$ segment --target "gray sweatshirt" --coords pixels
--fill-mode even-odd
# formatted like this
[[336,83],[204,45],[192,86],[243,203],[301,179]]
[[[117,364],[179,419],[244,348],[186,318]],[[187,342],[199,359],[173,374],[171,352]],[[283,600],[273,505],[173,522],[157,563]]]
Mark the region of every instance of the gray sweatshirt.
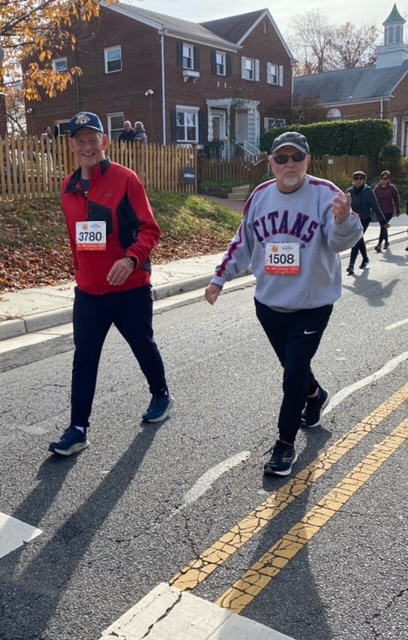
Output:
[[[342,284],[341,263],[339,253],[354,246],[363,234],[359,216],[353,212],[342,224],[336,224],[331,205],[339,190],[334,184],[326,180],[307,175],[305,184],[295,192],[286,194],[279,191],[274,180],[263,183],[255,189],[246,203],[242,222],[211,282],[221,287],[250,266],[256,279],[255,297],[260,302],[279,311],[292,311],[315,308],[334,303],[341,295]],[[273,266],[274,252],[282,262],[282,268]],[[291,264],[297,265],[296,269],[286,269]],[[291,253],[299,258],[288,257]]]

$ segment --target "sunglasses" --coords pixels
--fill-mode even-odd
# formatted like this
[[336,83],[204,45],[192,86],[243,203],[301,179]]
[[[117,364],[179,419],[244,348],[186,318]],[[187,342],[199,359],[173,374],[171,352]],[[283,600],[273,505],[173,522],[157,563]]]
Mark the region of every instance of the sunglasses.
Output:
[[289,160],[290,159],[292,159],[296,164],[305,160],[307,156],[307,154],[303,152],[298,152],[298,153],[291,155],[286,155],[284,154],[273,157],[272,156],[273,161],[280,165],[286,164]]
[[364,180],[364,176],[356,176],[352,179],[357,180]]

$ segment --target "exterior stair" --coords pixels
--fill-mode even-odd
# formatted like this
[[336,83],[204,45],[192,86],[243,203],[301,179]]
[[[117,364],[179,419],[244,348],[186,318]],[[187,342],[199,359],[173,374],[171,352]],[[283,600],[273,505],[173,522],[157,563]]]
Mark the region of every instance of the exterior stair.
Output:
[[244,201],[248,198],[250,187],[250,185],[244,185],[237,187],[233,187],[231,192],[229,193],[228,194],[228,199],[233,200]]

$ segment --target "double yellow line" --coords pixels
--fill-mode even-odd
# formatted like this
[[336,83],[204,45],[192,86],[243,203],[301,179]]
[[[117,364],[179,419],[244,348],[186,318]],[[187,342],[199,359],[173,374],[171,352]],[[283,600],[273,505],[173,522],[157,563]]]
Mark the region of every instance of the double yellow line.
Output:
[[[222,565],[305,491],[397,409],[408,399],[408,383],[358,424],[346,435],[337,441],[280,489],[272,494],[258,507],[171,579],[170,584],[181,590],[193,590]],[[293,527],[229,589],[215,603],[238,614],[242,612],[252,601],[289,562],[367,481],[401,445],[408,440],[408,419],[406,419],[332,490]]]

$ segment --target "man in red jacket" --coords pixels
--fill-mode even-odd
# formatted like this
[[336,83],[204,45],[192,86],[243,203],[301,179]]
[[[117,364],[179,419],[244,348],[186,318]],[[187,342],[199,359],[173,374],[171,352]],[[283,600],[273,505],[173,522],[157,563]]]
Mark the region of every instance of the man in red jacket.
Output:
[[74,262],[77,286],[75,290],[73,318],[75,352],[73,365],[71,395],[71,422],[59,441],[51,443],[48,450],[58,454],[68,456],[89,446],[87,434],[95,389],[99,361],[103,345],[110,327],[114,324],[130,346],[148,383],[152,399],[142,419],[147,422],[158,422],[165,419],[174,401],[168,390],[162,358],[154,340],[152,323],[153,313],[150,254],[159,241],[160,233],[142,182],[133,171],[113,162],[104,154],[109,142],[99,118],[95,113],[81,112],[70,120],[70,145],[79,161],[79,168],[65,179],[62,189],[62,205],[66,220]]

